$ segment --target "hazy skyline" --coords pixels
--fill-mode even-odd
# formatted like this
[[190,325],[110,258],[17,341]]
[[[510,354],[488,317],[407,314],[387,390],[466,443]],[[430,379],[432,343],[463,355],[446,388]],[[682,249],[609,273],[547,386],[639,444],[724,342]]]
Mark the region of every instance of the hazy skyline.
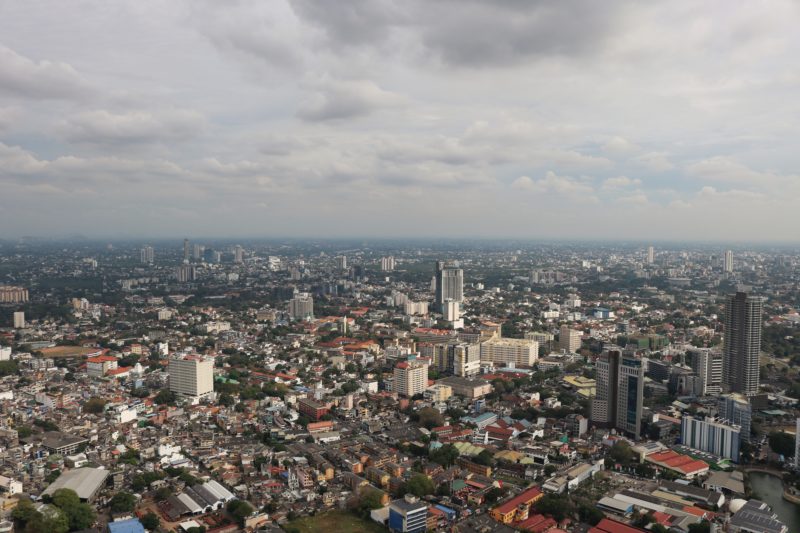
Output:
[[667,240],[797,241],[800,188],[797,142],[800,123],[799,6],[797,2],[689,2],[469,0],[252,1],[0,2],[0,237],[83,235],[94,237],[254,236],[385,237],[476,237]]

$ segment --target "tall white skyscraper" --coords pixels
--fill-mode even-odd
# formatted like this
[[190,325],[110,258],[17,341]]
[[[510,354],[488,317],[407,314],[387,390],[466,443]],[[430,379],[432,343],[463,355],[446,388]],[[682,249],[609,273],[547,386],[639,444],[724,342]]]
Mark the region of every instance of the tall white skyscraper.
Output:
[[744,292],[739,292],[729,297],[726,303],[724,323],[725,328],[723,343],[723,380],[729,391],[752,395],[758,393],[760,380],[759,369],[759,357],[761,346],[762,311],[765,300],[763,297],[751,295]]
[[420,360],[410,355],[407,361],[403,361],[397,364],[394,369],[394,391],[403,396],[410,397],[423,393],[427,387],[428,373],[428,364],[424,360]]
[[176,279],[179,283],[184,283],[196,280],[196,271],[194,265],[186,264],[178,266],[175,273]]
[[800,418],[797,418],[796,421],[795,444],[794,467],[796,468],[800,467]]
[[733,254],[731,250],[726,250],[724,257],[724,271],[729,273],[733,271]]
[[295,320],[311,320],[314,316],[314,307],[313,299],[309,293],[298,293],[288,302],[288,312],[291,318]]
[[709,453],[738,462],[740,454],[740,434],[741,430],[739,426],[730,424],[708,417],[704,419],[696,418],[685,414],[681,420],[681,443],[691,448]]
[[26,325],[25,319],[25,315],[24,311],[17,311],[13,313],[13,327],[18,329],[20,328],[24,328]]
[[653,264],[655,256],[654,248],[652,245],[648,247],[647,254],[647,263],[649,264]]
[[339,270],[343,270],[347,269],[348,262],[347,261],[347,257],[343,255],[342,255],[335,257],[336,263],[336,265]]
[[237,263],[243,263],[244,259],[244,250],[242,246],[238,245],[236,245],[234,249],[234,262]]
[[437,310],[441,312],[445,302],[450,301],[463,302],[463,269],[453,266],[449,266],[440,260],[436,265],[435,280],[435,303]]
[[722,392],[723,362],[722,353],[718,351],[707,348],[692,348],[688,354],[691,358],[691,367],[701,382],[701,391],[703,395],[718,395]]
[[140,251],[140,262],[146,264],[152,264],[154,261],[154,250],[152,246],[146,244]]
[[172,392],[184,397],[201,398],[212,394],[214,389],[213,378],[213,360],[205,359],[198,355],[188,355],[182,357],[170,359],[168,363],[169,385]]
[[393,271],[396,265],[394,256],[389,256],[381,258],[381,271]]
[[188,238],[185,238],[183,244],[183,258],[184,262],[188,262],[190,257],[190,243]]
[[582,342],[582,332],[580,331],[571,329],[568,325],[565,324],[560,327],[559,338],[559,349],[568,353],[577,353],[581,346]]
[[603,426],[610,426],[638,437],[641,430],[641,421],[643,409],[644,371],[641,360],[633,357],[624,357],[619,350],[609,350],[601,355],[596,362],[596,392],[591,404],[591,422]]

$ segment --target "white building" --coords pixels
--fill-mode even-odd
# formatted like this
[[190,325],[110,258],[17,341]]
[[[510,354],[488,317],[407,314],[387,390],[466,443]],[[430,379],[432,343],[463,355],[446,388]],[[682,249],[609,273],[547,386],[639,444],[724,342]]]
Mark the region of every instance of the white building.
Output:
[[726,250],[724,258],[724,271],[729,273],[733,272],[733,254],[731,250]]
[[412,356],[406,361],[401,362],[396,365],[394,369],[394,391],[403,396],[410,397],[424,393],[427,387],[428,377],[428,364],[423,360],[416,359]]
[[169,384],[171,391],[183,397],[200,398],[213,394],[213,361],[209,359],[204,359],[196,354],[182,357],[170,359],[168,364]]
[[795,445],[795,449],[794,464],[795,468],[800,467],[800,418],[796,419]]
[[392,256],[389,256],[381,258],[381,271],[393,271],[396,266],[395,258]]
[[404,306],[405,314],[410,315],[427,315],[429,306],[428,302],[421,302],[406,301]]
[[18,311],[13,313],[13,327],[17,329],[24,328],[26,325],[25,319],[25,315],[23,311]]
[[701,395],[718,395],[722,393],[723,363],[722,352],[706,348],[694,348],[688,351],[691,358],[691,365],[694,372],[700,379]]
[[681,443],[691,448],[710,453],[738,462],[740,451],[740,426],[727,424],[707,416],[704,421],[685,414],[681,421]]
[[314,317],[314,304],[313,299],[309,293],[298,293],[288,302],[288,312],[291,318],[295,320],[312,320]]
[[581,331],[571,329],[566,324],[561,326],[559,334],[559,349],[568,353],[577,353],[581,346],[582,340],[582,335]]
[[0,475],[0,490],[4,493],[9,496],[23,492],[23,483],[12,478]]
[[535,365],[538,359],[538,342],[528,339],[519,339],[496,337],[492,337],[481,344],[480,361],[486,363],[492,363],[496,366],[504,366],[531,367]]

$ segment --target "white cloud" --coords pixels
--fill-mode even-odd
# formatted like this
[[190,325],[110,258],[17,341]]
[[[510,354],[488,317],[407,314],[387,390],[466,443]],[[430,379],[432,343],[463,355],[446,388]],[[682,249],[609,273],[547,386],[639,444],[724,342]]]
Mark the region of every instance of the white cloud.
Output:
[[668,154],[661,152],[649,152],[634,159],[635,162],[641,166],[651,171],[660,173],[668,171],[674,168],[674,165],[669,161]]
[[758,186],[770,186],[776,181],[781,180],[781,177],[772,173],[755,171],[740,163],[728,157],[721,156],[717,156],[691,164],[687,168],[687,173],[691,176],[705,180],[753,185]]
[[623,156],[637,151],[641,148],[628,140],[619,136],[613,136],[603,145],[603,150],[613,156]]
[[67,141],[103,144],[112,143],[143,143],[180,140],[192,137],[200,133],[206,124],[202,115],[195,111],[170,109],[153,112],[149,111],[133,111],[122,113],[114,113],[104,110],[85,112],[69,118],[58,128]]
[[603,183],[602,188],[607,190],[620,189],[631,187],[636,187],[641,186],[642,183],[640,179],[636,178],[632,179],[626,176],[619,176],[615,177],[606,179]]
[[[8,2],[0,28],[0,176],[5,220],[0,236],[50,232],[64,224],[92,235],[101,231],[153,236],[179,232],[233,235],[241,231],[388,235],[419,232],[448,235],[526,236],[542,217],[559,217],[551,236],[745,238],[764,234],[794,239],[800,216],[792,201],[800,195],[796,133],[800,124],[796,59],[800,51],[797,1],[777,0],[767,9],[744,3],[590,1],[542,3],[513,0],[360,0],[345,8],[324,0],[235,1],[177,0],[155,7],[151,3],[119,0],[111,11],[102,0],[86,0],[80,12],[63,2]],[[728,216],[746,206],[752,228]],[[402,212],[414,223],[399,226],[385,212]],[[285,222],[302,209],[308,214],[287,230]],[[441,206],[456,206],[469,217],[453,217]],[[66,221],[57,215],[67,210],[73,215]]]
[[382,89],[370,80],[348,80],[338,81],[328,80],[317,85],[309,98],[302,103],[297,115],[305,120],[316,121],[322,121],[353,118],[368,115],[378,110],[400,106],[405,103],[405,99],[398,95]]
[[5,46],[0,45],[0,94],[4,93],[11,96],[39,99],[69,99],[82,97],[86,95],[89,89],[87,84],[70,64],[63,62],[55,62],[46,60],[36,61],[24,56]]
[[527,176],[521,176],[512,182],[511,188],[526,191],[538,194],[553,194],[573,197],[580,200],[586,200],[594,191],[591,185],[585,183],[566,176],[560,176],[549,170],[542,179],[534,180]]

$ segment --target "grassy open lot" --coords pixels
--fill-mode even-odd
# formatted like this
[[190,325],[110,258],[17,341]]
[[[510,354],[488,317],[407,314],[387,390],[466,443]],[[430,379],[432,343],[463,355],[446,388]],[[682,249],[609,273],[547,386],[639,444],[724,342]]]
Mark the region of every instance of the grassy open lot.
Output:
[[97,348],[74,346],[54,346],[56,347],[44,348],[40,350],[43,356],[47,358],[69,358],[85,356],[85,355],[97,352]]
[[354,514],[342,511],[331,511],[311,517],[305,517],[289,522],[284,528],[285,531],[302,533],[315,533],[319,532],[330,533],[384,533],[388,530],[380,525],[372,521],[362,519]]

